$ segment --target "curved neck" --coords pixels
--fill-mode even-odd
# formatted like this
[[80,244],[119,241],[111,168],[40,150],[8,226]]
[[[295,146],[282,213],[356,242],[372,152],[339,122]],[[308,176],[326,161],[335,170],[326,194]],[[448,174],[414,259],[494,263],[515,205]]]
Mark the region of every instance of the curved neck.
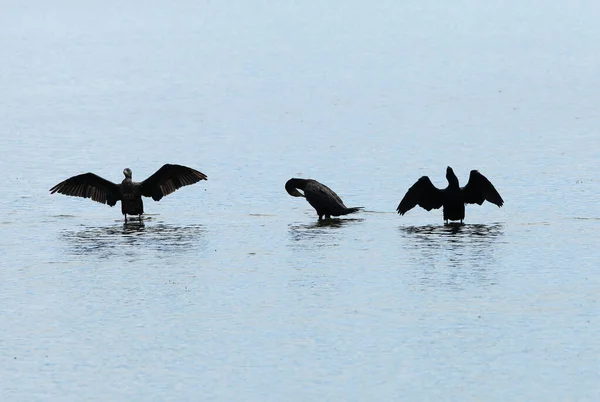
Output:
[[304,190],[308,181],[308,180],[305,179],[293,178],[286,182],[285,187],[286,191],[291,195],[296,196],[298,195],[297,189]]

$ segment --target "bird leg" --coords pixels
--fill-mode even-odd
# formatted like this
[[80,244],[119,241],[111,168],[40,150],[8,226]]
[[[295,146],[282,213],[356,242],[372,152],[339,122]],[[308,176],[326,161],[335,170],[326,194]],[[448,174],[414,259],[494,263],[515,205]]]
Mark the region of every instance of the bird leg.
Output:
[[124,214],[125,222],[126,224],[127,222],[127,214]]

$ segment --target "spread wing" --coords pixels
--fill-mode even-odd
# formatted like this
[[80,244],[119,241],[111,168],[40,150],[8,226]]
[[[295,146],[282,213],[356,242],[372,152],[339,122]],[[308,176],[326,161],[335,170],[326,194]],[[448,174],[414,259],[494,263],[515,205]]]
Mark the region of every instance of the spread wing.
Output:
[[469,181],[462,189],[465,203],[476,203],[480,205],[486,200],[500,207],[503,205],[504,201],[491,182],[476,170],[472,170],[470,173]]
[[178,189],[184,186],[193,184],[201,180],[206,180],[207,176],[196,170],[185,166],[172,164],[165,164],[156,172],[141,183],[141,195],[148,197],[152,197],[155,201],[159,201],[163,197],[172,193]]
[[427,210],[428,211],[442,207],[443,203],[443,191],[435,187],[431,181],[427,176],[423,176],[411,187],[410,187],[397,208],[397,212],[401,215],[403,215],[408,211],[417,205]]
[[51,195],[57,192],[65,195],[89,198],[97,202],[114,206],[118,200],[122,200],[118,185],[92,173],[85,173],[70,178],[56,185],[50,189]]

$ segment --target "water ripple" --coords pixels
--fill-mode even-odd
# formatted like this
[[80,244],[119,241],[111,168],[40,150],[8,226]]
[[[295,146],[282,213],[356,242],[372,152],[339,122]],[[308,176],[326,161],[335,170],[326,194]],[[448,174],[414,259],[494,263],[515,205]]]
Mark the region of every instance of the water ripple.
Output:
[[415,275],[423,288],[438,287],[461,289],[473,283],[480,285],[492,285],[496,283],[496,277],[494,272],[490,271],[490,267],[494,266],[495,250],[498,239],[504,235],[503,225],[498,222],[490,225],[480,224],[451,224],[440,226],[421,226],[401,227],[400,232],[406,241],[405,248],[410,251],[409,255],[413,262],[412,266],[418,267]]
[[329,220],[323,220],[308,224],[295,224],[289,226],[289,233],[292,240],[292,246],[301,248],[314,246],[319,247],[330,247],[339,245],[339,231],[344,228],[361,222],[365,219],[331,219]]
[[204,225],[195,225],[179,226],[168,224],[145,225],[144,222],[133,221],[126,224],[104,227],[86,227],[80,230],[67,230],[60,235],[67,244],[69,253],[79,255],[95,253],[102,257],[106,258],[125,250],[135,247],[144,250],[150,250],[167,253],[185,253],[204,246],[206,241],[205,237],[206,231]]

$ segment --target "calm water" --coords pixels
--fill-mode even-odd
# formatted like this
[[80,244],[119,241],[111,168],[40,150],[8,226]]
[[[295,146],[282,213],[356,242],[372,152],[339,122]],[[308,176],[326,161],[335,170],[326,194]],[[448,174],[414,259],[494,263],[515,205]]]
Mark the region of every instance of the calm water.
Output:
[[[0,306],[0,399],[5,400],[243,400],[247,401],[322,400],[600,400],[600,304],[599,243],[600,77],[599,6],[592,2],[502,2],[502,6],[473,1],[437,2],[321,3],[191,2],[104,2],[84,7],[75,1],[4,4],[0,20],[0,168],[3,173],[0,224]],[[118,182],[123,168],[132,167],[134,179],[143,180],[166,162],[190,165],[207,174],[210,180],[180,190],[157,203],[146,200],[147,221],[123,225],[120,210],[81,199],[49,194],[48,188],[69,176],[89,171]],[[502,209],[490,204],[467,207],[466,226],[443,226],[441,211],[412,210],[402,218],[393,212],[405,191],[423,174],[442,188],[446,165],[452,166],[464,185],[470,169],[478,169],[494,183],[506,202]],[[365,212],[321,225],[305,200],[287,196],[282,186],[289,177],[313,177],[332,187],[351,206],[365,206]]]

